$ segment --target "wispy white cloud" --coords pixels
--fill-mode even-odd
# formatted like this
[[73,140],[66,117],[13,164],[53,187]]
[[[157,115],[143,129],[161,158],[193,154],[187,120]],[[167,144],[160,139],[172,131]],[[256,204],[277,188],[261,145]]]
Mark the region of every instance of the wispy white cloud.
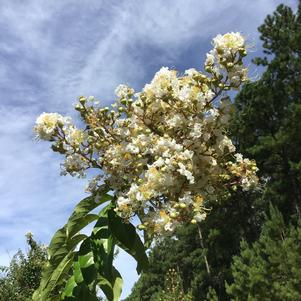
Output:
[[[108,103],[112,98],[115,86],[120,83],[127,83],[139,90],[160,66],[165,65],[182,70],[191,67],[201,68],[201,62],[210,46],[210,39],[218,33],[229,31],[241,31],[252,41],[257,41],[258,37],[257,28],[262,22],[267,13],[271,13],[281,1],[275,0],[236,1],[232,0],[178,0],[126,1],[92,0],[80,1],[72,0],[58,1],[20,0],[0,2],[0,101],[0,200],[1,204],[0,219],[0,264],[8,262],[7,250],[12,255],[19,247],[24,246],[24,233],[28,230],[32,230],[40,241],[48,242],[54,230],[64,222],[76,201],[83,196],[84,182],[69,177],[59,177],[59,158],[50,151],[47,144],[34,141],[31,129],[36,116],[43,111],[56,111],[67,113],[72,112],[72,104],[78,95],[94,95]],[[134,262],[129,260],[123,254],[119,256],[118,263],[125,276],[125,296],[136,278]],[[295,1],[288,0],[287,5],[296,6]]]
[[44,144],[39,144],[33,139],[32,128],[33,116],[28,109],[20,108],[16,108],[9,111],[2,108],[0,111],[0,164],[1,168],[0,179],[1,204],[0,219],[0,240],[4,240],[8,249],[24,245],[21,242],[26,231],[33,230],[41,239],[47,237],[47,241],[55,228],[61,224],[63,219],[66,218],[75,201],[80,199],[83,194],[84,182],[76,182],[72,179],[67,177],[58,177],[59,173],[59,162],[55,155],[48,150],[49,146]]

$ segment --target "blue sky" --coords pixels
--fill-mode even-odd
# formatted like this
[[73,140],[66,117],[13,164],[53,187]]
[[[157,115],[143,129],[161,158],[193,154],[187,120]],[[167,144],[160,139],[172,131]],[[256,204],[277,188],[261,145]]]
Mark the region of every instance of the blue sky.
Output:
[[[216,34],[231,31],[241,31],[255,47],[250,56],[259,55],[261,44],[258,39],[257,27],[261,24],[267,14],[272,12],[281,1],[274,0],[160,0],[128,1],[74,0],[51,0],[47,1],[21,0],[0,0],[0,7],[0,203],[0,264],[7,264],[17,249],[26,247],[24,235],[30,229],[39,241],[48,243],[55,230],[63,224],[71,212],[73,206],[84,196],[85,181],[70,177],[59,177],[60,158],[50,151],[48,143],[36,142],[32,130],[37,115],[43,112],[57,112],[74,116],[73,105],[79,95],[94,95],[105,104],[109,104],[114,98],[114,89],[120,83],[127,83],[139,91],[161,66],[169,66],[182,72],[186,69],[193,67],[201,69],[205,54],[210,48],[210,41]],[[117,263],[125,279],[124,297],[128,294],[133,283],[137,279],[134,262],[124,254],[120,254]],[[297,1],[282,1],[286,4],[295,7]],[[251,66],[251,75],[255,76],[260,72]]]

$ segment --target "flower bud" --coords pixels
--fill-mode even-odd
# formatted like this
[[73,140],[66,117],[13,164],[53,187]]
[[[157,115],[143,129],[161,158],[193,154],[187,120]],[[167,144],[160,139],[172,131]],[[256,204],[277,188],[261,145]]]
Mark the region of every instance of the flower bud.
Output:
[[206,66],[205,69],[205,71],[210,72],[212,71],[212,67],[210,66]]
[[94,141],[94,140],[90,135],[87,140],[88,144],[92,144]]
[[82,96],[79,97],[79,101],[81,104],[85,104],[87,100],[86,97]]
[[200,74],[199,76],[201,80],[206,80],[207,78],[207,76],[203,74]]
[[175,218],[179,215],[175,212],[172,212],[170,215],[171,218]]
[[81,111],[82,110],[82,106],[80,104],[76,104],[75,107],[75,108],[77,111]]

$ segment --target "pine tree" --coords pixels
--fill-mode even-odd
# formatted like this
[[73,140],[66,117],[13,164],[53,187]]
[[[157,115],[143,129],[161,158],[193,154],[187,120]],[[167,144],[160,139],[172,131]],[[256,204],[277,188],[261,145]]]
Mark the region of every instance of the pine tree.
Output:
[[300,156],[301,150],[301,138],[300,134],[301,122],[301,5],[296,13],[289,7],[280,5],[272,16],[267,16],[263,25],[259,27],[265,53],[265,57],[255,59],[255,63],[266,68],[261,78],[257,81],[248,83],[239,94],[235,101],[236,113],[233,119],[233,135],[241,152],[255,159],[260,170],[260,174],[267,182],[264,193],[264,200],[270,202],[279,207],[285,219],[289,219],[291,214],[296,214],[300,216],[301,196],[301,160]]
[[290,225],[286,226],[284,222],[282,214],[276,209],[272,207],[270,209],[270,217],[264,225],[259,240],[249,246],[245,240],[241,244],[241,252],[240,256],[235,256],[232,267],[232,273],[235,281],[232,284],[227,286],[227,291],[234,301],[250,300],[283,301],[283,300],[292,301],[301,300],[301,229],[301,220],[299,220],[297,226]]

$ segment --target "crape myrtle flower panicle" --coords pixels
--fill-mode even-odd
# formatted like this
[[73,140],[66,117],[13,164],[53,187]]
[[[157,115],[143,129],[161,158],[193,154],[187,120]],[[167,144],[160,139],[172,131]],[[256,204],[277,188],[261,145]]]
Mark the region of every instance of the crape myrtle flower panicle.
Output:
[[100,106],[94,97],[80,97],[76,108],[85,126],[83,130],[75,128],[70,119],[55,113],[43,113],[37,120],[35,131],[39,138],[52,141],[53,150],[65,155],[65,161],[62,165],[62,173],[83,177],[90,168],[98,169],[100,173],[90,181],[86,190],[94,194],[99,188],[102,181],[116,193],[116,212],[126,221],[138,214],[141,221],[140,228],[156,235],[163,235],[174,231],[177,226],[186,223],[196,223],[205,220],[209,210],[207,203],[225,199],[231,192],[238,189],[249,190],[258,185],[256,162],[235,153],[235,146],[226,134],[233,105],[226,91],[239,88],[247,78],[247,69],[242,63],[247,51],[244,37],[239,33],[228,33],[213,38],[213,48],[207,55],[204,67],[205,73],[190,68],[181,76],[174,70],[164,67],[157,72],[151,82],[138,93],[126,85],[119,85],[115,91],[117,99],[111,108]]

